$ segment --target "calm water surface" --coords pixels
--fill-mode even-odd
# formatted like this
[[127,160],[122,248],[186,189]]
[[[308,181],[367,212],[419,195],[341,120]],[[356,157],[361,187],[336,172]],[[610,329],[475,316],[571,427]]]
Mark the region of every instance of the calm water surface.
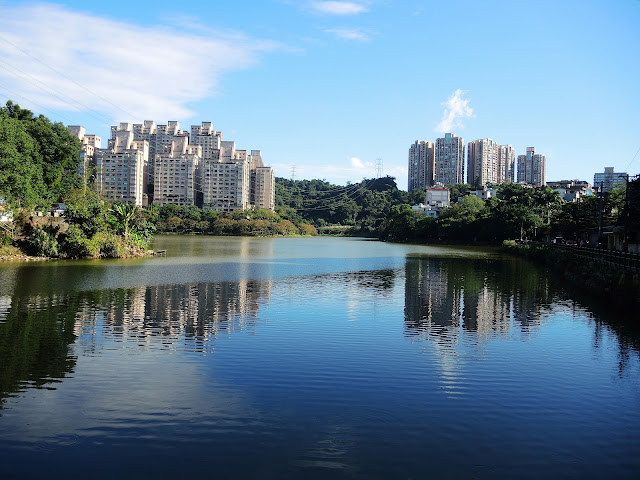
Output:
[[395,245],[355,239],[311,238],[297,239],[158,237],[155,248],[168,250],[168,256],[133,260],[0,264],[0,478],[180,478],[195,474],[215,478],[640,478],[640,337],[619,321],[621,316],[598,308],[587,299],[575,300],[556,279],[534,265],[487,250]]

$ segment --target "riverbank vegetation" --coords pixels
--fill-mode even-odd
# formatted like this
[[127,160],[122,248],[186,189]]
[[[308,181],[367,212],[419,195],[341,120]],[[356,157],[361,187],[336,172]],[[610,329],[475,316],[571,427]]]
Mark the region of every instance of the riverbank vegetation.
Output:
[[[425,191],[402,192],[398,189],[392,176],[378,179],[367,180],[344,187],[332,185],[325,181],[299,181],[277,178],[277,212],[286,217],[307,221],[317,227],[321,233],[374,237],[384,240],[405,242],[500,243],[506,239],[535,239],[557,235],[566,238],[576,238],[580,232],[598,227],[602,211],[602,225],[615,225],[627,218],[631,232],[638,226],[632,211],[640,202],[631,194],[628,206],[629,218],[625,212],[625,188],[617,188],[611,194],[586,196],[578,202],[566,202],[549,187],[537,188],[519,184],[503,184],[495,187],[496,196],[484,201],[468,193],[475,188],[466,184],[448,186],[451,191],[451,206],[442,210],[437,218],[432,218],[410,207],[425,201]],[[633,190],[638,197],[640,187]]]
[[164,205],[160,207],[152,206],[147,209],[148,215],[160,233],[196,233],[216,235],[263,236],[281,236],[314,235],[318,233],[315,227],[295,217],[291,220],[283,218],[275,212],[266,209],[258,208],[230,213],[225,213],[201,209],[194,206]]
[[[10,101],[4,107],[0,107],[0,215],[11,221],[0,222],[0,259],[54,258],[111,258],[145,255],[154,232],[171,233],[197,233],[217,235],[248,235],[252,236],[293,235],[313,235],[317,233],[316,228],[297,217],[289,219],[267,210],[259,209],[230,213],[224,213],[174,205],[139,207],[129,203],[109,202],[99,196],[92,185],[85,185],[76,172],[80,159],[81,144],[62,123],[52,123],[42,115],[37,116]],[[64,208],[51,215],[52,205],[64,204]]]
[[[0,107],[0,213],[13,221],[0,222],[0,243],[3,258],[44,257],[67,258],[93,257],[98,258],[143,255],[155,229],[145,211],[133,205],[105,202],[90,188],[83,187],[82,180],[76,173],[81,145],[62,123],[52,123],[42,115],[37,116],[9,101],[5,107]],[[62,217],[46,216],[56,203],[64,203],[66,207]]]

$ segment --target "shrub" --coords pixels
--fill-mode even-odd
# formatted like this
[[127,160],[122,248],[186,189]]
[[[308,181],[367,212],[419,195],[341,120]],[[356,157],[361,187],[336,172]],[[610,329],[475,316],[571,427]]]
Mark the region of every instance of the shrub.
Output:
[[30,234],[25,240],[26,246],[29,253],[35,256],[54,257],[58,255],[59,245],[57,240],[54,235],[49,233],[40,227],[35,227]]
[[93,255],[89,248],[89,240],[84,233],[82,228],[78,225],[70,225],[70,226],[61,239],[61,244],[62,250],[66,256],[74,258],[81,258],[91,256]]

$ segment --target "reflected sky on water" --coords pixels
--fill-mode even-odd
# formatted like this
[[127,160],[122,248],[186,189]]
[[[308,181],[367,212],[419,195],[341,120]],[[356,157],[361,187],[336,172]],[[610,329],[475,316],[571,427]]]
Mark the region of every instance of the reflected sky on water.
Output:
[[317,238],[301,239],[186,237],[158,237],[156,248],[168,250],[167,257],[125,260],[0,265],[0,462],[9,475],[28,478],[51,472],[71,477],[218,475],[222,477],[299,478],[533,478],[566,476],[636,478],[640,470],[640,367],[638,333],[616,321],[617,314],[571,298],[557,279],[526,261],[502,256],[495,250],[396,245],[355,239]]

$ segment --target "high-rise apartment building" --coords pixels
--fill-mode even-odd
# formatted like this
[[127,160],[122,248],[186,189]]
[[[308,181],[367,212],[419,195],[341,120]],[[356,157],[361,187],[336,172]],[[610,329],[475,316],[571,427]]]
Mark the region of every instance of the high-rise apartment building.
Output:
[[81,141],[82,145],[81,149],[79,153],[80,159],[77,169],[77,174],[82,177],[85,184],[86,184],[90,176],[92,175],[96,165],[96,149],[101,149],[101,137],[96,135],[86,135],[84,126],[67,126],[70,133]]
[[498,175],[498,179],[497,183],[513,183],[515,180],[515,149],[510,145],[498,145],[498,159],[497,163]]
[[594,173],[594,182],[593,184],[594,188],[600,189],[604,192],[611,192],[616,185],[624,185],[628,177],[627,172],[614,172],[614,167],[605,167],[604,172],[602,173]]
[[434,184],[434,169],[435,147],[433,142],[421,140],[417,140],[410,146],[408,160],[408,191],[429,187]]
[[203,208],[229,212],[239,209],[246,209],[251,205],[272,210],[275,208],[275,178],[272,168],[264,166],[260,150],[251,150],[250,154],[245,150],[237,150],[235,142],[223,140],[223,134],[214,130],[211,122],[204,122],[200,125],[191,126],[191,141],[202,148],[201,174],[202,198]]
[[201,154],[201,146],[188,144],[189,137],[181,137],[175,137],[170,147],[165,145],[164,152],[156,154],[153,204],[161,205],[169,204],[182,205],[196,205],[196,194],[200,189],[200,174],[199,165]]
[[[170,121],[165,125],[156,125],[155,121],[146,120],[141,124],[135,124],[131,127],[134,134],[134,140],[141,141],[147,141],[149,145],[149,160],[144,172],[145,178],[145,193],[152,194],[154,184],[155,166],[156,155],[165,152],[166,147],[170,147],[175,137],[189,137],[188,132],[180,130],[180,124],[176,121]],[[116,127],[111,127],[113,137],[113,132]]]
[[227,161],[203,160],[202,178],[203,208],[227,212],[232,212],[238,209],[245,209],[249,207],[250,177],[250,165],[247,157],[240,154]]
[[517,181],[527,183],[536,186],[541,186],[545,185],[546,167],[546,158],[544,155],[535,153],[535,147],[527,147],[526,151],[526,155],[519,155],[517,158],[518,167],[517,176]]
[[[122,123],[112,128],[107,150],[96,148],[96,159],[97,171],[96,184],[98,191],[111,200],[129,201],[141,205],[148,198],[143,194],[153,191],[153,204],[197,205],[205,208],[228,212],[249,208],[253,205],[271,210],[275,209],[275,177],[272,169],[263,165],[261,150],[237,150],[234,141],[223,141],[222,133],[214,130],[211,122],[204,122],[200,125],[192,126],[190,132],[180,130],[178,122],[172,121],[160,126],[148,120],[141,124]],[[73,127],[69,130],[79,138],[84,135],[84,127]],[[88,143],[100,145],[100,137],[86,136]],[[153,145],[154,161],[148,159]]]
[[445,137],[436,139],[434,166],[435,164],[434,177],[434,181],[444,185],[464,183],[464,158],[465,154],[464,143],[464,139],[451,133],[446,133]]
[[252,150],[250,158],[251,162],[250,169],[251,173],[250,180],[250,203],[256,207],[263,208],[271,210],[275,210],[275,176],[272,168],[264,166],[260,150]]
[[202,147],[202,158],[209,160],[220,160],[221,143],[223,138],[222,132],[215,131],[211,122],[202,122],[202,125],[191,125],[190,142],[193,145],[198,145]]
[[112,126],[112,137],[109,141],[109,149],[96,149],[96,184],[99,192],[109,200],[114,201],[132,202],[138,205],[143,205],[144,181],[144,167],[148,163],[149,145],[147,141],[135,141],[131,124],[122,123],[114,130]]
[[489,138],[472,141],[468,143],[467,162],[467,183],[472,185],[485,186],[488,184],[495,184],[499,183],[498,161],[498,146],[496,142]]

